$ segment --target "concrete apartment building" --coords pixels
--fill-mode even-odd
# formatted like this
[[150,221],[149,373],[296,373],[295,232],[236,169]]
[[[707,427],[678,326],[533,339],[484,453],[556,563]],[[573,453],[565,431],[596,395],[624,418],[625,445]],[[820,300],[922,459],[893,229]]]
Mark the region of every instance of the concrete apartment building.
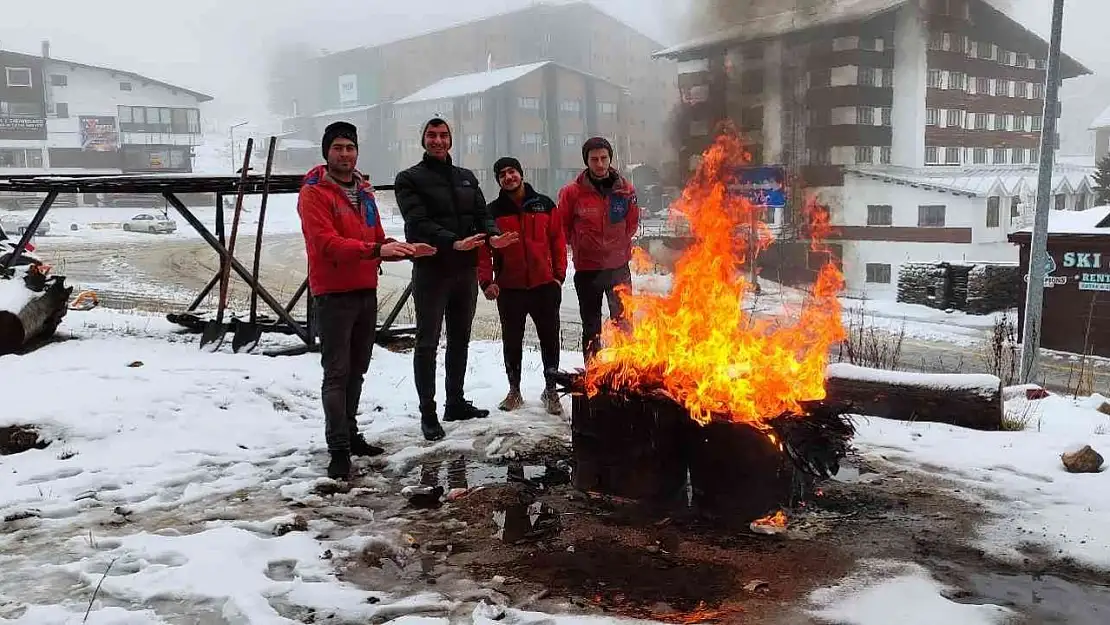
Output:
[[[663,46],[588,3],[554,4],[538,3],[518,10],[386,43],[333,53],[311,60],[299,67],[288,63],[286,74],[274,76],[270,85],[271,109],[276,114],[300,120],[325,111],[338,111],[395,102],[441,80],[455,76],[549,61],[596,76],[624,89],[619,96],[598,103],[604,116],[620,108],[619,126],[610,135],[622,164],[645,163],[658,167],[675,156],[667,144],[666,119],[677,99],[675,62],[651,57]],[[303,129],[310,125],[291,123],[292,128]]]
[[[1032,210],[1030,183],[1035,177],[1044,102],[1047,43],[985,0],[797,0],[795,8],[754,18],[732,28],[657,53],[679,61],[680,96],[683,103],[683,162],[691,169],[710,140],[714,123],[725,118],[734,120],[752,142],[755,163],[784,166],[790,187],[792,210],[777,218],[783,233],[806,198],[814,196],[830,208],[850,292],[891,296],[901,263],[939,261],[1017,262],[1017,250],[1005,242],[1012,223],[1021,223]],[[1062,168],[1053,184],[1055,207],[1067,209],[1090,206],[1088,168]],[[1064,80],[1091,72],[1066,54],[1061,60]]]
[[552,62],[540,62],[443,79],[395,102],[393,106],[397,138],[389,147],[403,165],[418,162],[424,153],[419,143],[421,130],[426,119],[438,115],[449,121],[453,128],[455,162],[474,171],[487,197],[493,198],[498,188],[490,167],[499,156],[510,154],[520,159],[525,169],[525,179],[541,192],[555,194],[561,186],[583,170],[581,146],[590,133],[613,137],[621,124],[620,87],[602,79]]

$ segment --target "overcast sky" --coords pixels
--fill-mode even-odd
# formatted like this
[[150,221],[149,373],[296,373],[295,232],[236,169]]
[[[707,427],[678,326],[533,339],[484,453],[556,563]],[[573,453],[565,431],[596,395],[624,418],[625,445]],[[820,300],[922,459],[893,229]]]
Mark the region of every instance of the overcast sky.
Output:
[[[5,0],[0,29],[0,48],[38,54],[41,39],[51,40],[53,56],[134,71],[210,94],[245,115],[257,114],[257,107],[265,102],[263,69],[267,52],[282,41],[302,41],[319,48],[338,50],[372,43],[532,4],[531,0],[330,0],[324,3],[307,0],[193,0],[181,6],[134,0]],[[1104,32],[1110,17],[1110,0],[1066,0],[1065,48],[1097,72],[1110,74],[1110,40]],[[701,0],[593,0],[594,4],[662,42],[670,44],[681,37],[679,14]],[[1051,0],[1012,0],[1019,20],[1047,37]]]

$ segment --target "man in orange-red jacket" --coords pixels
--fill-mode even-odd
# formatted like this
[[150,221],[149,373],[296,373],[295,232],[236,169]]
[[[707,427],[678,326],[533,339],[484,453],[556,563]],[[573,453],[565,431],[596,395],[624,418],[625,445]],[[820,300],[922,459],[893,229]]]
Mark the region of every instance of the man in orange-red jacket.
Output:
[[322,398],[325,421],[325,436],[330,457],[328,476],[334,479],[347,478],[351,470],[351,455],[370,456],[382,453],[382,448],[370,444],[359,434],[356,416],[361,397],[364,377],[368,369],[377,325],[377,287],[380,263],[384,260],[397,260],[434,254],[432,246],[401,242],[385,237],[372,186],[356,168],[358,149],[356,127],[344,121],[327,126],[321,148],[327,164],[315,167],[305,177],[299,196],[297,209],[301,220],[308,261],[308,279],[318,324],[323,369]]
[[520,389],[524,336],[527,318],[531,316],[539,340],[546,385],[541,400],[548,414],[561,414],[563,409],[548,373],[558,369],[560,352],[560,311],[562,287],[566,275],[567,261],[565,234],[558,222],[554,202],[547,196],[537,193],[523,178],[523,170],[519,161],[511,157],[503,157],[494,164],[494,173],[501,190],[497,199],[489,204],[488,210],[502,233],[520,233],[519,244],[497,249],[485,245],[479,258],[478,279],[486,299],[496,300],[501,324],[505,366],[510,390],[498,408],[503,411],[513,411],[524,405]]
[[583,143],[582,154],[586,169],[559,192],[558,213],[572,251],[575,271],[574,279],[582,324],[584,358],[588,361],[598,352],[602,324],[602,299],[608,299],[610,318],[622,325],[627,324],[623,307],[617,294],[619,290],[632,288],[630,267],[632,242],[639,225],[640,212],[634,187],[612,167],[613,148],[607,139],[594,137]]

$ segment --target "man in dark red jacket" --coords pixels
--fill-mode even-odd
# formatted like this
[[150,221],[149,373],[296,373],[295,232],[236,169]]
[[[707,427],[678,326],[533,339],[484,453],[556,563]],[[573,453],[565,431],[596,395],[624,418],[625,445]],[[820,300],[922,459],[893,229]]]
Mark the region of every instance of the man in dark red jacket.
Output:
[[602,326],[602,298],[608,299],[610,318],[623,325],[627,323],[617,291],[631,288],[631,273],[630,268],[632,240],[639,226],[640,211],[634,187],[611,166],[613,150],[608,140],[595,136],[584,143],[582,153],[587,168],[559,192],[558,213],[572,251],[575,270],[574,280],[583,328],[583,353],[587,361],[597,353]]
[[537,193],[523,178],[523,170],[517,158],[503,157],[494,164],[495,177],[501,189],[498,197],[488,208],[502,233],[519,232],[520,244],[498,249],[483,246],[478,269],[479,284],[487,299],[496,300],[500,317],[505,366],[510,388],[508,394],[498,407],[505,412],[521,408],[523,400],[520,390],[524,335],[527,317],[531,316],[539,339],[546,384],[541,400],[549,414],[562,414],[561,404],[547,373],[559,368],[559,347],[561,294],[567,266],[566,243],[563,229],[558,225],[554,202],[547,196]]
[[370,444],[359,434],[356,416],[360,401],[364,378],[369,366],[377,322],[377,286],[380,263],[384,260],[396,260],[432,254],[435,250],[431,246],[399,242],[385,236],[371,185],[355,168],[358,153],[357,132],[353,125],[337,121],[325,130],[321,148],[327,164],[318,166],[306,174],[299,196],[297,210],[301,219],[307,254],[309,285],[320,330],[319,334],[323,367],[322,400],[325,417],[325,436],[330,457],[328,476],[337,479],[349,477],[352,455],[370,456],[382,453],[382,448]]

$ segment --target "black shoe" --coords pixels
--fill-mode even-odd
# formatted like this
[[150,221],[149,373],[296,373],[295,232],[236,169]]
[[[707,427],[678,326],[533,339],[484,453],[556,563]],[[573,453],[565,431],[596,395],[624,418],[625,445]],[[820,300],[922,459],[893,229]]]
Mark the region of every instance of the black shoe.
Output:
[[437,417],[434,413],[422,415],[421,420],[421,426],[423,435],[426,440],[432,442],[438,441],[444,439],[446,434],[439,422]]
[[490,415],[490,411],[477,408],[469,401],[463,401],[456,403],[450,404],[445,408],[444,419],[445,422],[463,421],[485,418]]
[[346,451],[334,451],[330,453],[331,459],[327,469],[328,477],[335,480],[348,479],[350,476],[352,468],[350,456],[350,453]]
[[351,446],[350,451],[352,456],[358,456],[371,457],[383,454],[385,450],[381,447],[368,443],[363,436],[357,434],[351,441]]

